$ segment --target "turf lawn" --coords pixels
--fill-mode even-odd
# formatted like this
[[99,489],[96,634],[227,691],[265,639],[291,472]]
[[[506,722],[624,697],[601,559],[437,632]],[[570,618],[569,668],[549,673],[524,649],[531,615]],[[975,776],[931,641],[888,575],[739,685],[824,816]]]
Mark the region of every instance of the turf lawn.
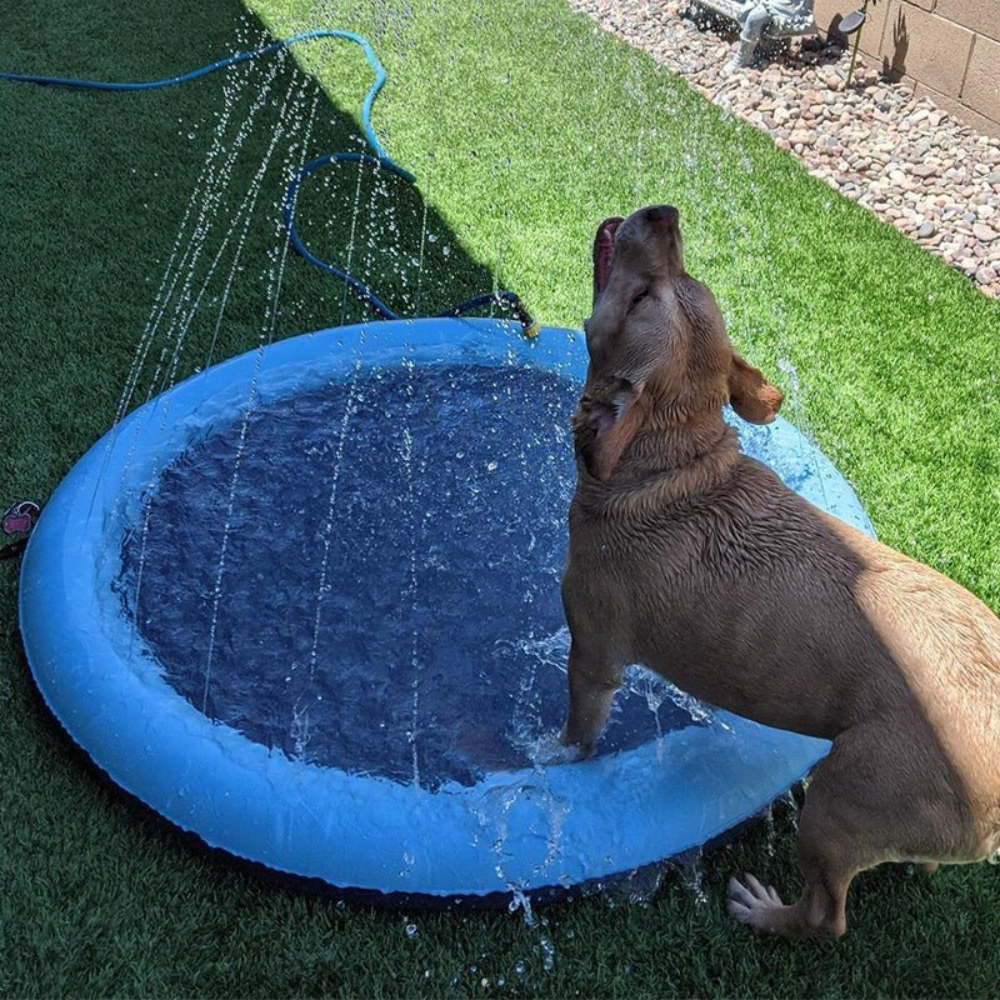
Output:
[[[739,347],[790,393],[786,413],[812,434],[857,489],[882,539],[945,571],[1000,610],[1000,383],[1000,311],[959,276],[805,173],[793,159],[555,0],[356,0],[352,3],[258,0],[249,13],[234,0],[110,3],[41,0],[5,8],[2,70],[123,80],[172,76],[259,41],[322,25],[367,33],[390,73],[373,118],[388,154],[420,176],[417,189],[349,166],[314,179],[299,199],[300,229],[321,257],[346,260],[404,314],[426,313],[496,285],[515,288],[545,324],[579,326],[589,307],[589,239],[602,217],[669,200],[682,210],[690,271],[714,287]],[[32,688],[18,634],[16,560],[0,563],[0,996],[94,996],[996,996],[1000,979],[1000,876],[989,865],[948,869],[928,880],[891,865],[858,878],[849,897],[849,937],[837,944],[757,940],[727,919],[720,899],[729,874],[747,869],[794,893],[793,810],[783,807],[704,860],[697,893],[691,873],[670,875],[646,905],[613,905],[603,898],[547,907],[535,928],[508,914],[392,913],[273,889],[201,852],[130,806],[75,755]],[[368,76],[359,52],[342,43],[322,41],[280,60],[157,93],[108,95],[0,83],[0,500],[45,499],[74,462],[128,406],[206,363],[278,337],[358,319],[366,311],[337,284],[292,255],[285,262],[278,312],[271,308],[282,243],[276,215],[286,166],[332,150],[362,148],[356,115]],[[259,169],[262,177],[221,319],[227,262],[198,301],[200,285],[227,232],[244,231],[237,210]],[[160,286],[176,247],[182,258],[201,210],[213,224],[176,287]],[[159,296],[165,316],[143,354],[143,331]]]

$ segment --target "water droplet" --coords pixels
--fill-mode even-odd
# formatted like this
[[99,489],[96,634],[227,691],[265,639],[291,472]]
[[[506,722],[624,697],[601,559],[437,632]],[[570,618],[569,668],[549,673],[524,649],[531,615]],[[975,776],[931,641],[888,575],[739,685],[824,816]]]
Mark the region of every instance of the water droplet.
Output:
[[543,967],[546,972],[550,972],[554,968],[555,960],[555,948],[551,941],[545,937],[540,938],[540,946],[543,953]]
[[405,931],[406,937],[410,940],[415,940],[418,936],[418,929],[416,925],[412,923],[408,923],[405,927]]

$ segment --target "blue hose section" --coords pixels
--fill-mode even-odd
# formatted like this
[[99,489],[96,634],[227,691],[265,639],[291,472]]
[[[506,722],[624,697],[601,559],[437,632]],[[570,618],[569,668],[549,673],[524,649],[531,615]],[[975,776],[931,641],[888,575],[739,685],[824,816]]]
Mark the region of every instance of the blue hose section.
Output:
[[[295,200],[301,183],[314,171],[330,163],[358,162],[364,165],[385,168],[411,184],[416,182],[416,176],[397,164],[384,152],[371,124],[371,115],[375,100],[387,78],[385,69],[368,41],[356,33],[331,29],[318,29],[297,34],[252,51],[237,53],[182,75],[146,82],[108,82],[0,72],[0,79],[20,83],[114,92],[127,92],[157,90],[189,82],[221,69],[264,56],[299,43],[324,38],[335,38],[350,41],[361,48],[374,74],[374,79],[367,92],[362,105],[361,122],[365,135],[374,155],[342,152],[322,156],[307,163],[288,186],[283,205],[283,217],[290,240],[296,252],[308,262],[341,280],[385,319],[402,318],[377,297],[366,285],[342,269],[321,260],[309,251],[299,236],[294,219]],[[514,311],[528,335],[535,336],[538,328],[514,292],[502,291],[475,296],[436,315],[451,317],[462,315],[489,304],[505,304]]]

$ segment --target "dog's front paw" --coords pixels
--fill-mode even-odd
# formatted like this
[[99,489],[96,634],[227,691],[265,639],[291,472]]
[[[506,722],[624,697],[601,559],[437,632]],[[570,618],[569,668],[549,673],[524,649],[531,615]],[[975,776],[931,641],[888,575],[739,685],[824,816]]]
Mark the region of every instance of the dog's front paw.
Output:
[[532,762],[538,765],[546,766],[563,764],[576,762],[589,756],[589,751],[579,746],[565,743],[561,735],[551,732],[541,737],[536,743],[531,754]]

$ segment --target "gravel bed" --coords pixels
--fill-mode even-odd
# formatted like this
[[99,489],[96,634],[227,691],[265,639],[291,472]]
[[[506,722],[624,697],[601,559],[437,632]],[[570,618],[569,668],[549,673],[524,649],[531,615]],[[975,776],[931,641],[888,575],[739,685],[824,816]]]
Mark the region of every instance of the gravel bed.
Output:
[[762,53],[757,66],[726,77],[720,71],[737,46],[737,24],[722,18],[706,18],[690,3],[649,0],[569,0],[570,5],[636,48],[647,52],[709,99],[769,134],[780,148],[793,152],[816,175],[964,273],[987,296],[1000,300],[1000,139],[981,135],[905,85],[887,81],[859,57],[851,87],[846,86],[850,53],[820,40],[793,41],[776,51]]

